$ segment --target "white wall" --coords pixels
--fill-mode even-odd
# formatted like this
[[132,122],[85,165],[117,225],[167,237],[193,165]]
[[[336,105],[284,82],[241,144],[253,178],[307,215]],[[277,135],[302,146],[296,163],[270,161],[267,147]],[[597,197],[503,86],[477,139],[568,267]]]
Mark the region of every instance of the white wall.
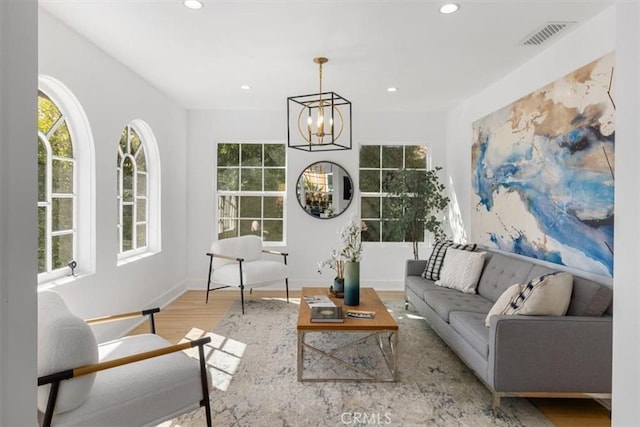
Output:
[[35,407],[36,361],[36,294],[35,255],[37,251],[37,223],[35,206],[36,194],[36,147],[33,130],[36,117],[37,13],[37,4],[35,0],[0,1],[0,223],[0,426],[36,425]]
[[[433,165],[444,165],[444,114],[436,113],[429,114],[363,113],[357,111],[357,99],[354,103],[353,130],[354,150],[310,153],[288,148],[287,170],[286,247],[280,249],[290,253],[290,289],[297,289],[311,285],[329,285],[334,277],[330,270],[321,276],[317,272],[317,262],[329,257],[331,248],[340,245],[337,231],[347,223],[353,215],[359,215],[358,168],[358,143],[426,144],[431,151]],[[205,289],[208,264],[205,255],[215,237],[215,176],[216,142],[237,142],[286,141],[286,109],[280,111],[190,111],[188,121],[189,133],[187,202],[189,207],[188,218],[188,255],[189,288]],[[354,200],[346,212],[339,217],[323,220],[311,217],[302,210],[295,198],[295,187],[298,176],[309,164],[321,160],[335,161],[348,171],[354,182]],[[385,289],[402,290],[405,260],[412,257],[411,244],[365,244],[361,269],[361,285]],[[421,253],[427,255],[424,246]]]
[[640,266],[637,247],[640,240],[640,226],[638,222],[640,215],[640,199],[637,195],[640,187],[640,174],[637,169],[640,159],[640,147],[638,143],[640,139],[640,69],[640,6],[638,2],[628,3],[619,2],[617,6],[616,95],[616,202],[614,286],[614,314],[613,395],[612,420],[614,426],[626,426],[637,425],[640,418],[640,328],[640,284],[638,280],[640,276]]
[[[612,51],[616,50],[616,202],[614,294],[613,417],[613,425],[624,426],[636,425],[640,417],[640,369],[638,363],[640,359],[640,293],[637,279],[640,275],[640,265],[637,252],[637,243],[640,239],[640,228],[638,221],[640,206],[636,193],[640,185],[640,177],[638,173],[640,128],[639,121],[640,77],[640,6],[636,3],[617,2],[617,4],[571,32],[546,49],[530,61],[480,93],[468,99],[447,114],[447,170],[459,203],[458,207],[465,233],[469,234],[471,181],[470,168],[471,126],[474,121],[498,109],[588,63]],[[461,158],[468,158],[467,167],[455,169]]]
[[[57,287],[73,311],[83,318],[162,305],[182,292],[186,275],[186,124],[186,111],[128,69],[40,8],[39,13],[39,73],[58,79],[74,93],[85,110],[92,130],[95,144],[96,174],[96,273]],[[118,249],[116,188],[117,184],[116,161],[117,145],[122,129],[133,119],[143,119],[151,128],[156,138],[161,161],[162,215],[162,252],[118,267],[116,258]],[[98,339],[102,340],[121,333],[131,325],[125,322],[97,328]]]

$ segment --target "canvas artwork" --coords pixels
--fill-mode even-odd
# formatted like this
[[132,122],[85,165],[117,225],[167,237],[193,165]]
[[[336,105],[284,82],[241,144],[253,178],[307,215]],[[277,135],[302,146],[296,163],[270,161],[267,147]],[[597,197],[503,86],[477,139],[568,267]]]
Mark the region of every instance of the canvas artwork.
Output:
[[614,91],[614,54],[611,53],[473,123],[472,170],[472,213],[471,240],[486,246],[531,257],[606,276],[612,276],[613,270],[615,102]]

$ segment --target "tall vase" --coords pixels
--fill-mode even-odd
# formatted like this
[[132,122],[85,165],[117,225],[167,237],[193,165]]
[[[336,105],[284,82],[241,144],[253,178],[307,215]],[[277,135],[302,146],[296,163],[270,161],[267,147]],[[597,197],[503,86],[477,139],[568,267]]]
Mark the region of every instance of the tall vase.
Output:
[[344,275],[344,304],[348,306],[355,306],[359,305],[359,293],[360,289],[359,282],[359,262],[345,262]]

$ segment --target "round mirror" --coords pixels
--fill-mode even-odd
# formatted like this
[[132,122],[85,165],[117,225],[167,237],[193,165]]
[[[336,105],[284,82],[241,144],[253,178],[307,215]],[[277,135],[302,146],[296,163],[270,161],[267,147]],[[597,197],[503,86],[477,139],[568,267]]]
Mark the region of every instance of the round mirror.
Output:
[[351,202],[353,194],[353,186],[351,178],[345,169],[335,163],[326,161],[314,163],[308,166],[300,175],[297,182],[297,198],[300,205],[308,214],[314,217],[324,219],[329,219],[337,216],[346,211]]

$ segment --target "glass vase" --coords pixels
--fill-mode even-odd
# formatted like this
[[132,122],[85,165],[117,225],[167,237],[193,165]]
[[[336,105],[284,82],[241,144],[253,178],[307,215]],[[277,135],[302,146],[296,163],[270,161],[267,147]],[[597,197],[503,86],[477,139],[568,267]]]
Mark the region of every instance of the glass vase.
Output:
[[355,306],[359,305],[359,292],[360,288],[359,283],[359,262],[345,262],[344,275],[344,304],[348,306]]

